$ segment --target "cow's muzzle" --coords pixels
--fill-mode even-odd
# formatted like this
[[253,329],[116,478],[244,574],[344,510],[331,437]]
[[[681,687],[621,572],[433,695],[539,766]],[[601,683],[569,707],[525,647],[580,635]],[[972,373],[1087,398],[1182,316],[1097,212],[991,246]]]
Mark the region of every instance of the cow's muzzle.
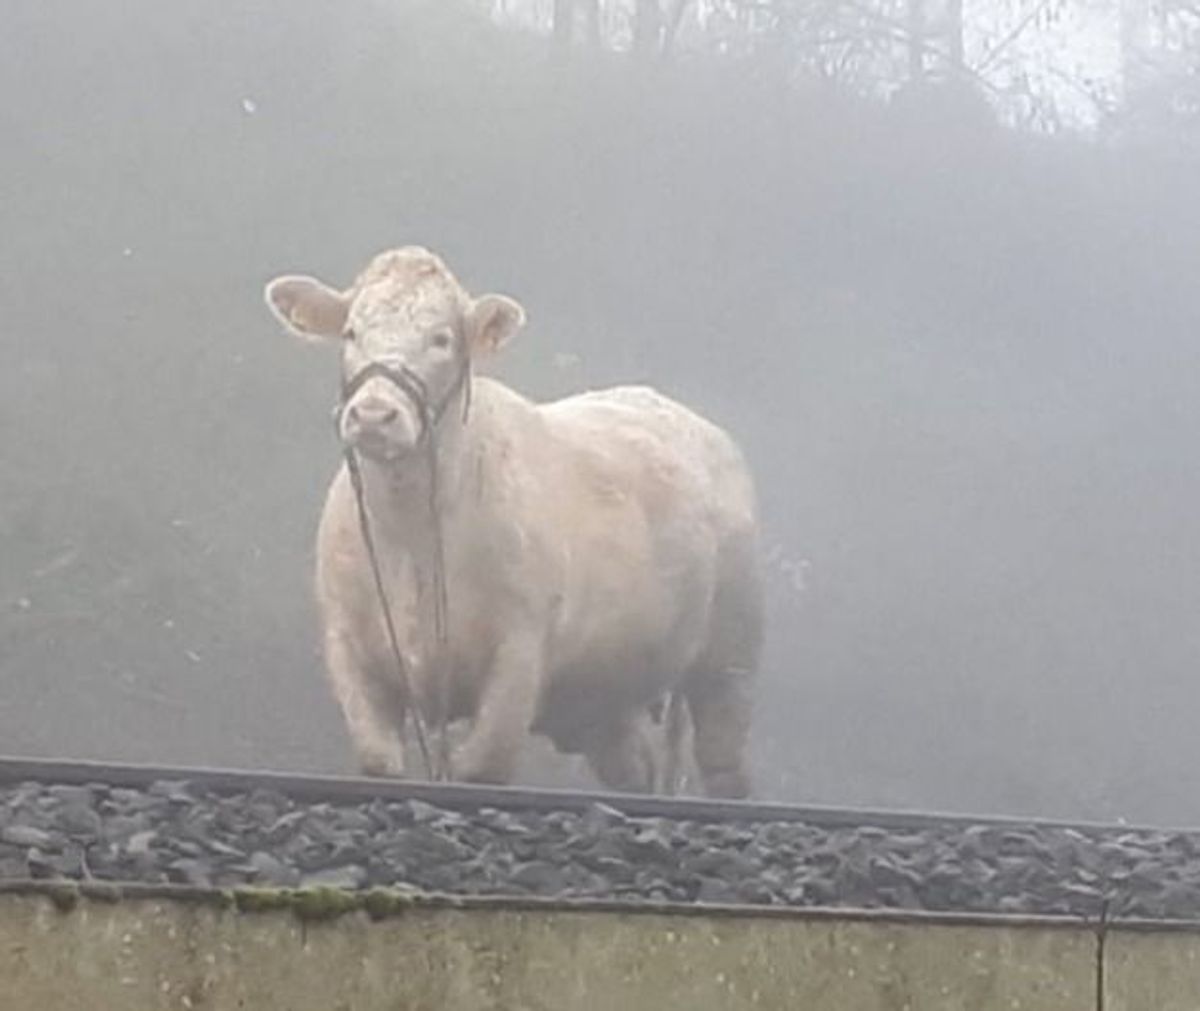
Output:
[[[378,459],[394,459],[414,450],[423,442],[433,440],[435,431],[451,403],[465,386],[467,392],[463,405],[464,421],[469,404],[469,360],[464,357],[453,382],[437,401],[431,401],[427,384],[421,376],[407,366],[372,361],[343,382],[340,401],[333,414],[339,438],[346,447],[360,450],[367,456]],[[374,379],[383,380],[392,386],[408,409],[403,409],[390,397],[372,395],[363,388]]]

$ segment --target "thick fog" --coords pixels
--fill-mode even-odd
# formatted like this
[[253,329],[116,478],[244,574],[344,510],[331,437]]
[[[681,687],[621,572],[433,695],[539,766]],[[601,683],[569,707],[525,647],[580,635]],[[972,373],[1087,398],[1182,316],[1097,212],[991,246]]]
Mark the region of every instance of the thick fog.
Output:
[[[303,271],[342,285],[378,250],[415,242],[439,251],[472,291],[503,290],[523,302],[530,320],[494,372],[538,399],[621,381],[648,381],[723,424],[744,446],[759,481],[770,608],[752,751],[760,796],[787,800],[1200,823],[1200,171],[1168,136],[1127,144],[1010,131],[979,104],[855,97],[826,83],[783,81],[747,60],[677,59],[637,70],[626,53],[586,50],[555,60],[547,37],[492,24],[473,4],[255,0],[236,4],[134,0],[118,5],[5,0],[0,72],[0,753],[350,772],[350,743],[322,675],[311,586],[315,522],[339,453],[328,417],[336,392],[336,358],[283,335],[262,304],[262,285],[276,274]],[[557,777],[554,756],[533,751],[530,776]]]

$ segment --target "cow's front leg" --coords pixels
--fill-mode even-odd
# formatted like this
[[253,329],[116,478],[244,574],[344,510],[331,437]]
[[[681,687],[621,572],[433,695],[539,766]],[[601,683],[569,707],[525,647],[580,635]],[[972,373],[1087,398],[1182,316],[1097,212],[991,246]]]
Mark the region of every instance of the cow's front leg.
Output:
[[543,656],[540,643],[535,637],[522,635],[502,642],[495,652],[471,730],[454,755],[452,769],[454,778],[462,781],[502,784],[511,782],[526,738],[535,715],[543,676]]
[[365,776],[403,777],[405,773],[404,751],[401,734],[404,712],[403,697],[397,686],[381,677],[348,635],[331,631],[325,635],[325,655],[328,675],[351,737],[359,768]]

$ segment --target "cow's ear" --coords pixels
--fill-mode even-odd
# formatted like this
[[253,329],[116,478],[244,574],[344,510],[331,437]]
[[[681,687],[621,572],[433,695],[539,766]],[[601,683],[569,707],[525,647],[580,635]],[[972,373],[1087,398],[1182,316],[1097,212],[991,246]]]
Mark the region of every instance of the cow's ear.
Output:
[[312,277],[288,275],[279,277],[271,281],[264,290],[265,301],[272,312],[290,332],[308,340],[329,339],[341,337],[345,330],[350,301],[346,294],[335,290]]
[[466,336],[473,354],[483,355],[493,353],[503,346],[525,324],[526,316],[523,307],[514,300],[504,295],[488,294],[475,300],[466,314]]

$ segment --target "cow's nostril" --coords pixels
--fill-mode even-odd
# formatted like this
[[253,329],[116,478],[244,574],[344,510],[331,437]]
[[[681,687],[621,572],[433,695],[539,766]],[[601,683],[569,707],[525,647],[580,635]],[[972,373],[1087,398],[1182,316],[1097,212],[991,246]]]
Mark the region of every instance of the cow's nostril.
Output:
[[395,421],[399,416],[398,408],[390,407],[383,410],[380,414],[379,420],[381,424],[388,424]]

